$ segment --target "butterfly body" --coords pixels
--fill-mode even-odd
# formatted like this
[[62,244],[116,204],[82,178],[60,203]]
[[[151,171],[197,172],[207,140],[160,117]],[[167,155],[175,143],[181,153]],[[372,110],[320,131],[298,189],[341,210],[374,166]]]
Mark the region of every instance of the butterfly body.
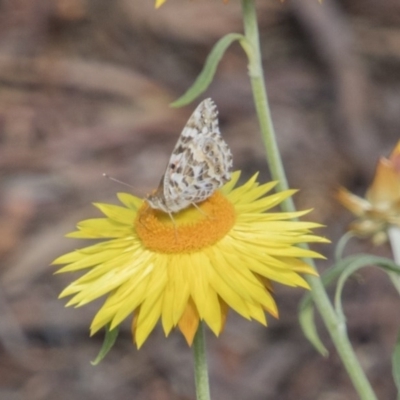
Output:
[[153,209],[159,209],[169,214],[178,212],[194,204],[204,201],[231,178],[232,156],[230,149],[222,137],[218,126],[217,111],[216,107],[211,99],[207,99],[200,103],[189,119],[180,136],[172,153],[165,172],[157,189],[145,199]]

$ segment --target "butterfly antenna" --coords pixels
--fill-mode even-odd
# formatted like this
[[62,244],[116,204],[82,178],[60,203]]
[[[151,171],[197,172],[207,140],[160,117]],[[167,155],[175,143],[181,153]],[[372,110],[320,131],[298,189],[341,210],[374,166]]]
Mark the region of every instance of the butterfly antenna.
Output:
[[128,187],[132,189],[134,189],[136,188],[131,185],[117,179],[109,176],[108,174],[104,173],[103,172],[103,177],[110,179],[110,180],[123,185]]

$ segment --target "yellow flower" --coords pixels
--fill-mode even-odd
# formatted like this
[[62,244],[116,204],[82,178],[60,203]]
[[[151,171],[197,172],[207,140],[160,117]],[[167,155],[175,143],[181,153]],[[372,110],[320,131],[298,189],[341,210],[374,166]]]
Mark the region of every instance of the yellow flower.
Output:
[[173,215],[174,221],[165,213],[151,209],[145,201],[129,194],[121,193],[117,195],[124,207],[106,204],[95,204],[107,217],[79,222],[77,232],[73,232],[69,237],[91,239],[107,239],[102,242],[67,254],[55,260],[53,264],[68,264],[57,272],[87,270],[86,274],[71,284],[61,293],[60,297],[74,295],[67,305],[81,306],[107,294],[105,302],[97,313],[91,325],[91,335],[106,325],[111,331],[133,313],[132,332],[135,343],[140,348],[160,319],[166,336],[177,326],[191,345],[200,320],[205,322],[217,336],[222,332],[229,307],[248,320],[253,319],[266,326],[265,310],[277,318],[277,307],[271,294],[271,280],[290,286],[310,287],[299,274],[303,273],[316,275],[315,270],[299,258],[306,257],[324,258],[318,253],[297,247],[298,243],[313,242],[328,242],[323,238],[313,235],[310,230],[321,225],[315,223],[290,220],[303,215],[309,211],[290,213],[264,213],[293,194],[294,189],[264,196],[275,186],[275,182],[260,185],[256,182],[257,174],[242,186],[235,187],[240,175],[238,171],[233,174],[232,180],[208,199],[198,205],[199,209],[191,207]]
[[155,4],[155,8],[158,8],[162,6],[166,1],[167,0],[156,0]]
[[[155,8],[158,8],[162,6],[166,1],[167,0],[155,0]],[[230,1],[228,0],[222,0],[223,2],[224,3],[226,4]],[[322,4],[322,0],[318,0],[319,3]],[[286,0],[280,0],[282,3]]]
[[400,140],[391,154],[389,159],[383,157],[379,160],[373,181],[368,190],[364,199],[351,193],[344,188],[340,188],[337,195],[338,200],[348,209],[359,218],[350,225],[350,230],[359,236],[372,237],[373,242],[376,244],[384,243],[387,239],[387,229],[392,225],[400,226]]
[[[167,0],[155,0],[155,8],[158,8],[162,6],[166,1]],[[225,4],[229,2],[229,0],[223,0],[223,1]]]

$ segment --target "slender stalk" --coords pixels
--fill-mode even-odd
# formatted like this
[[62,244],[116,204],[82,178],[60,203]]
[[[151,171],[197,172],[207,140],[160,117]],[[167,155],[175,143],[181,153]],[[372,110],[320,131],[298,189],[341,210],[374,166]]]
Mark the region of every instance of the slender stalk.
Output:
[[[400,229],[396,226],[391,226],[388,230],[388,235],[392,250],[393,257],[396,264],[400,265]],[[400,294],[400,278],[399,274],[393,272],[389,272],[388,274],[392,282],[399,294]]]
[[203,324],[201,321],[196,333],[193,344],[194,363],[195,373],[196,395],[196,400],[210,400],[210,394],[208,376],[208,371],[206,357],[205,341],[205,337]]
[[[253,53],[249,63],[249,71],[256,110],[262,135],[266,149],[267,159],[273,179],[279,181],[278,190],[285,190],[289,187],[277,144],[268,101],[262,66],[259,36],[255,4],[255,0],[241,0],[244,23],[245,36],[250,43]],[[340,357],[354,386],[362,400],[376,400],[376,397],[356,357],[347,335],[346,326],[337,315],[319,278],[312,276],[307,276],[306,278],[311,287],[313,299],[320,313]],[[295,211],[293,200],[289,199],[282,204],[282,210],[288,212]],[[311,259],[306,261],[315,268],[315,265]]]

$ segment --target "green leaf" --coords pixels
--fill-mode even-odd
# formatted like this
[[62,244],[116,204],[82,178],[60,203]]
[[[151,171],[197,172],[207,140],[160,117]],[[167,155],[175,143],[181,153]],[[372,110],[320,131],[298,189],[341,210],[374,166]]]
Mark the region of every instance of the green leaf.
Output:
[[95,360],[90,363],[93,365],[97,365],[101,362],[111,349],[115,343],[116,340],[118,336],[119,330],[118,328],[114,328],[111,332],[107,326],[105,336],[102,347],[100,351]]
[[[396,273],[396,275],[400,273],[400,267],[391,260],[386,258],[373,256],[364,254],[354,255],[342,259],[324,273],[321,277],[322,283],[326,287],[337,279],[340,279],[335,297],[335,304],[336,312],[344,319],[341,302],[341,293],[345,282],[348,277],[358,269],[367,266],[376,265],[386,270],[390,276]],[[314,306],[311,293],[307,293],[303,298],[300,305],[299,314],[299,321],[305,336],[322,355],[327,355],[327,350],[323,345],[319,337],[315,326],[314,315]]]
[[[319,337],[314,320],[314,306],[311,291],[303,296],[303,298],[300,304],[299,313],[299,321],[302,329],[305,336],[322,356],[328,356],[328,351]],[[326,287],[339,277],[343,270],[353,261],[351,256],[338,262],[321,276],[322,283]]]
[[354,234],[350,231],[349,231],[342,236],[337,243],[335,250],[335,258],[336,262],[340,261],[343,257],[344,250],[347,244],[354,236]]
[[228,47],[235,41],[239,41],[246,52],[249,54],[250,48],[246,38],[242,34],[230,33],[221,38],[214,46],[207,58],[203,69],[191,87],[187,90],[185,94],[171,104],[171,107],[181,107],[190,103],[207,89],[211,82],[215,74],[218,65]]
[[320,339],[316,328],[314,316],[314,311],[313,302],[304,297],[300,305],[299,314],[299,321],[305,336],[319,353],[324,357],[327,357],[329,353],[328,351]]
[[394,380],[397,390],[397,399],[400,400],[400,333],[399,331],[392,358],[392,372]]
[[362,268],[367,266],[371,266],[375,265],[383,269],[388,273],[394,273],[392,272],[400,273],[400,266],[393,262],[392,260],[382,257],[371,256],[371,255],[360,254],[360,255],[349,257],[351,260],[350,264],[345,268],[339,277],[335,295],[335,305],[336,311],[338,315],[344,317],[343,309],[342,304],[342,292],[346,281],[353,273]]

